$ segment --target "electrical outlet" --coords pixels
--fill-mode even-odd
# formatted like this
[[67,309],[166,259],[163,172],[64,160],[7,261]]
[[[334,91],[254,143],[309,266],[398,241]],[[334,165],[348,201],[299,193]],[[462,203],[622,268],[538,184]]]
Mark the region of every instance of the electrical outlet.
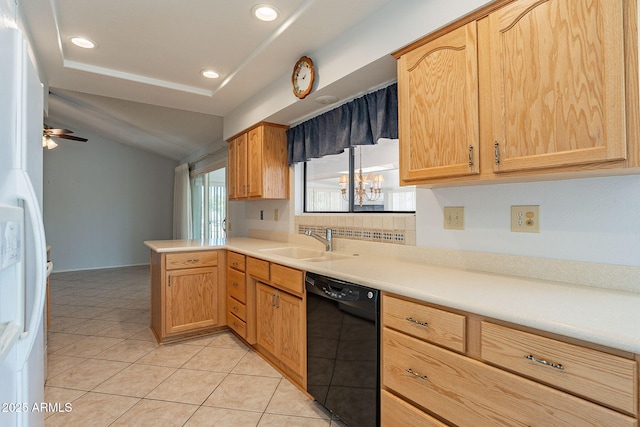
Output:
[[464,230],[464,207],[459,206],[457,207],[444,207],[444,229]]
[[275,209],[274,212],[274,221],[278,221],[279,219],[279,209]]
[[264,220],[264,211],[262,210],[260,210],[260,220]]
[[539,205],[529,205],[525,206],[511,206],[511,232],[519,232],[540,233],[540,220]]

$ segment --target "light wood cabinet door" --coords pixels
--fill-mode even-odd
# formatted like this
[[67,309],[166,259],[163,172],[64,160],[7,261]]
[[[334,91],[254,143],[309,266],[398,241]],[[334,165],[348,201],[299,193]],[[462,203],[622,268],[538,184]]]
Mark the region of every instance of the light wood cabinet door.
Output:
[[258,127],[248,131],[247,154],[247,183],[248,187],[247,196],[253,198],[262,197],[263,181],[263,166],[262,162],[263,156],[263,127]]
[[492,101],[492,120],[495,172],[531,170],[626,159],[624,48],[623,27],[623,0],[580,1],[576,0],[518,0],[489,15],[490,80]]
[[477,56],[477,29],[474,21],[401,56],[398,62],[400,164],[402,184],[410,185],[428,179],[479,174],[479,124]]
[[288,294],[284,292],[278,292],[276,302],[276,308],[277,316],[276,326],[277,346],[276,353],[280,360],[299,375],[303,375],[306,370],[306,357],[303,349],[306,344],[306,314],[304,310],[302,299]]
[[235,139],[236,149],[236,169],[237,173],[236,180],[236,198],[246,198],[248,195],[248,182],[247,178],[248,168],[248,162],[247,157],[248,147],[247,136],[246,134],[242,134]]
[[257,343],[272,354],[276,355],[276,319],[275,302],[277,290],[262,283],[256,283],[256,335]]
[[299,378],[303,378],[306,372],[306,314],[303,299],[258,282],[256,286],[256,328],[257,344],[273,355],[278,362]]
[[215,326],[219,323],[218,314],[218,278],[217,267],[208,267],[206,268],[199,268],[170,271],[166,273],[165,307],[165,334],[180,333]]
[[228,181],[227,185],[228,191],[228,198],[231,200],[238,198],[237,187],[238,176],[237,165],[237,144],[235,139],[230,141],[228,147],[228,163],[227,167],[228,175]]

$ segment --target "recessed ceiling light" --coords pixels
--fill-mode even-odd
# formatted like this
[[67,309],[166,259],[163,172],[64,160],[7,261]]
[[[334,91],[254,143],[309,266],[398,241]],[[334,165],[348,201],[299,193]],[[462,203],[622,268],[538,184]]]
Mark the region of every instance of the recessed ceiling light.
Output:
[[87,38],[81,37],[71,37],[70,39],[73,44],[79,47],[89,49],[95,48],[97,45],[95,42]]
[[275,20],[279,14],[279,10],[275,7],[271,5],[265,4],[258,4],[252,8],[252,13],[256,18],[260,20],[269,22]]
[[216,72],[212,70],[202,70],[201,73],[201,75],[205,77],[210,79],[214,79],[219,77],[219,74]]

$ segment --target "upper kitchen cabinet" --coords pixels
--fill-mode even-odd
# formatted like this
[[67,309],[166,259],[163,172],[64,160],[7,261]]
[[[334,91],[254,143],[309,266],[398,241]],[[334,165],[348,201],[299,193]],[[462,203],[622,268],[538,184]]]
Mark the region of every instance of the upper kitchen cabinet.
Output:
[[289,199],[289,170],[287,159],[286,126],[268,123],[261,123],[230,139],[229,144],[229,181],[228,186],[229,198],[233,200],[242,199]]
[[399,57],[398,64],[399,102],[400,171],[402,184],[410,185],[415,182],[436,178],[471,175],[479,172],[478,161],[479,127],[478,104],[477,39],[476,23],[472,22],[440,37]]
[[639,142],[637,0],[504,0],[491,3],[485,7],[395,53],[398,63],[401,176],[404,185],[443,186],[487,182],[512,182],[636,173],[640,170],[640,146]]
[[494,166],[495,172],[537,169],[626,159],[623,0],[586,1],[582,0],[518,0],[488,15],[488,38],[491,69],[489,75],[491,91],[495,158]]

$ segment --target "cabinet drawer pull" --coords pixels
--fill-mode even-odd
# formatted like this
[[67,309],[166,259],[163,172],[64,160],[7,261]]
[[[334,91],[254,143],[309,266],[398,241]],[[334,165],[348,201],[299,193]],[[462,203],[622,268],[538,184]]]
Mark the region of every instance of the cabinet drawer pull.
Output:
[[233,306],[232,309],[233,311],[237,312],[238,311],[238,307],[237,306]]
[[239,266],[238,265],[238,263],[236,262],[232,262],[232,266],[235,267]]
[[232,286],[236,288],[239,286],[238,283],[234,282],[233,284],[232,282]]
[[428,379],[426,375],[422,375],[416,372],[414,372],[411,368],[407,368],[409,369],[406,369],[406,372],[422,380],[426,380]]
[[412,318],[413,317],[407,317],[406,320],[410,322],[421,326],[426,327],[428,326],[428,322],[422,322]]
[[199,262],[199,259],[191,259],[187,260],[187,263],[193,263],[191,264]]
[[560,370],[564,370],[564,368],[562,364],[558,364],[546,361],[546,360],[536,358],[535,356],[531,355],[525,355],[524,358],[534,362]]

